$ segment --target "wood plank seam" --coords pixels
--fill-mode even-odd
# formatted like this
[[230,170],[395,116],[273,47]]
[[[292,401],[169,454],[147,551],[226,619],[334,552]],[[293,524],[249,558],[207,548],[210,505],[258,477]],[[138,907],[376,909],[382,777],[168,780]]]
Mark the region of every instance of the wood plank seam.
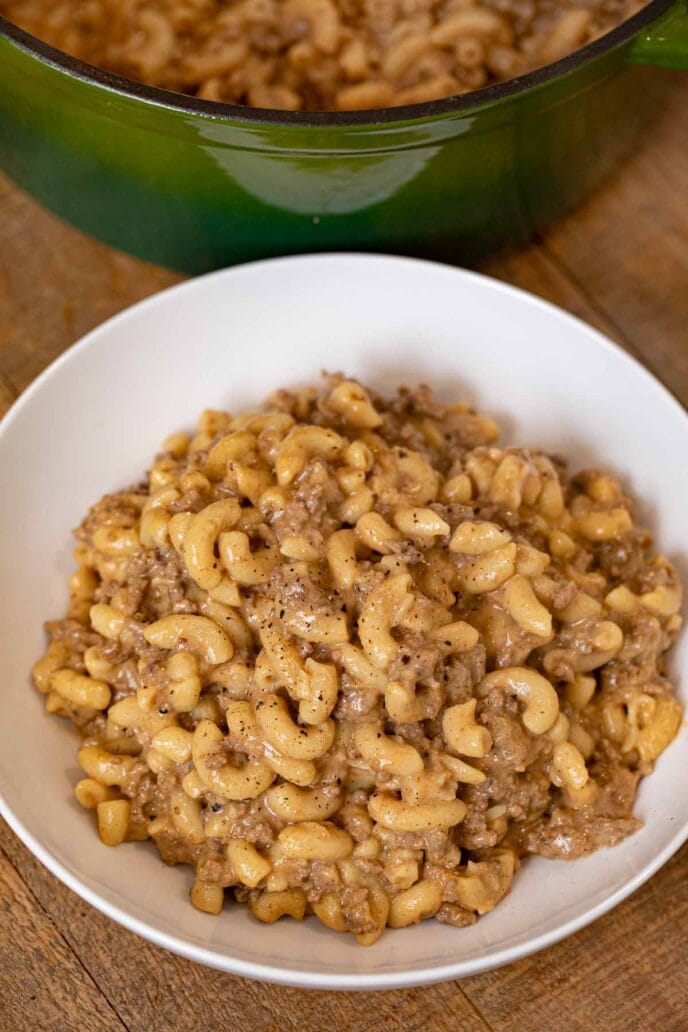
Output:
[[[451,987],[453,991],[459,993],[467,1005],[469,1010],[474,1014],[486,1032],[497,1032],[470,997],[464,991],[459,981],[445,983],[439,983],[439,986]],[[404,1026],[403,1032],[429,1032],[432,1027],[428,1025],[427,1014]],[[380,1025],[378,1015],[370,1023],[360,1027],[357,1032],[385,1032],[384,1027]],[[423,986],[419,991],[430,992],[438,987],[436,985]],[[462,1032],[461,1026],[457,1026],[453,1032]],[[349,995],[344,992],[343,996]]]
[[628,337],[618,324],[613,315],[602,307],[598,300],[590,295],[583,284],[579,281],[573,269],[568,266],[548,245],[546,239],[539,236],[533,241],[543,252],[549,262],[554,265],[560,275],[567,280],[573,291],[596,316],[599,320],[609,324],[615,335],[615,343],[619,343],[624,349],[629,351],[641,364],[647,365],[646,360],[640,349],[632,339]]
[[583,300],[599,319],[609,323],[613,329],[616,341],[635,358],[667,390],[682,404],[662,373],[658,370],[646,352],[641,349],[640,345],[634,342],[619,325],[613,314],[606,309],[602,303],[592,297],[577,277],[573,269],[566,264],[560,257],[551,251],[545,240],[538,240],[537,243],[563,276],[568,279],[573,289]]
[[0,370],[0,396],[6,396],[8,400],[8,405],[13,404],[18,399],[20,392],[15,387],[8,376]]
[[[479,1007],[458,982],[455,982],[454,984],[468,1004],[471,1010],[475,1013],[478,1018],[486,1027],[491,1032],[496,1032],[492,1025],[485,1014],[483,1014]],[[424,1024],[422,1022],[418,1027],[419,1030],[424,1028]]]
[[24,878],[22,873],[2,846],[0,846],[0,854],[21,881],[36,908],[51,926],[65,947],[73,957],[86,978],[95,988],[121,1027],[128,1032],[132,1032],[131,1028],[123,1019],[115,1007],[111,999],[99,984],[97,979],[89,970],[56,923],[53,917],[47,910]]
[[[450,984],[453,988],[459,992],[479,1021],[490,1032],[497,1032],[476,1004],[464,990],[460,982],[457,980]],[[418,1021],[408,1027],[404,1032],[425,1032],[427,1029],[427,1022],[425,1016]],[[454,1032],[462,1032],[458,1027]],[[364,1030],[364,1032],[370,1032],[370,1030]]]

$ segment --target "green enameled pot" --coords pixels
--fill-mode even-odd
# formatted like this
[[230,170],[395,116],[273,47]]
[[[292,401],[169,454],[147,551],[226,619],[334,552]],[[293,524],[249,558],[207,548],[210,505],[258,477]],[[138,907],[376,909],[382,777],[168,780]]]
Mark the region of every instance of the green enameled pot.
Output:
[[655,0],[612,32],[570,56],[522,78],[456,98],[408,107],[356,113],[293,114],[215,104],[147,87],[80,63],[47,46],[0,18],[0,162],[3,169],[49,208],[104,241],[152,261],[191,273],[261,256],[338,248],[423,254],[467,264],[507,243],[522,241],[586,195],[639,140],[665,85],[669,68],[688,68],[688,12],[685,0]]

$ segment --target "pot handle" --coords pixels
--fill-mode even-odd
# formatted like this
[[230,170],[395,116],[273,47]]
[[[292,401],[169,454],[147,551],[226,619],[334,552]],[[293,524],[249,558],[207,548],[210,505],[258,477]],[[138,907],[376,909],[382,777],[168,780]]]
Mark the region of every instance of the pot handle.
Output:
[[633,42],[629,56],[632,63],[642,65],[650,65],[673,69],[688,70],[688,0],[679,0],[658,19],[642,31]]

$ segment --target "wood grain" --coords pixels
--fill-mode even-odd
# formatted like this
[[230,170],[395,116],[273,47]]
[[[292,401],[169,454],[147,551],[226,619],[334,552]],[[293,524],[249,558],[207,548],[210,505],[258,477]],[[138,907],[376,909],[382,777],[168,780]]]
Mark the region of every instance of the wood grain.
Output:
[[688,191],[686,164],[688,152],[688,76],[677,77],[668,104],[650,132],[654,145],[643,148],[614,180],[610,181],[592,202],[548,232],[543,241],[544,250],[561,264],[578,288],[617,329],[622,336],[633,341],[647,366],[669,384],[684,401],[688,398]]
[[536,1029],[540,1032],[587,1032],[591,1030],[624,1029],[628,1032],[645,1032],[653,1027],[660,1032],[684,1032],[688,1026],[685,997],[688,980],[688,846],[684,848],[649,884],[610,914],[559,945],[511,967],[462,982],[463,989],[493,1028],[505,1032],[521,1032],[525,1029]]
[[[590,927],[541,954],[484,976],[422,989],[378,994],[332,994],[260,985],[205,969],[151,946],[96,912],[54,879],[0,821],[0,1032],[127,1030],[134,1032],[365,1032],[605,1032],[687,1032],[688,1021],[684,1000],[688,992],[688,846],[628,901]],[[492,260],[484,270],[559,304],[593,324],[643,360],[684,402],[688,401],[688,209],[684,184],[688,159],[688,79],[678,80],[650,135],[651,140],[597,196],[528,249]],[[178,280],[175,275],[113,251],[79,234],[0,178],[0,413],[58,353],[89,329],[123,307]]]
[[125,1027],[111,1006],[70,949],[57,928],[30,893],[24,881],[6,859],[0,854],[0,1016],[0,1028],[7,1031],[28,1028],[56,1032],[107,1032]]
[[341,1027],[341,1002],[346,1000],[346,1032],[370,1032],[381,1027],[390,1032],[417,1032],[434,1019],[433,1031],[446,1032],[458,1026],[442,1024],[449,1011],[462,1032],[489,1032],[489,1028],[456,986],[446,985],[435,988],[430,999],[427,990],[407,990],[402,992],[346,994],[309,992],[255,983],[209,970],[151,946],[91,908],[53,878],[0,821],[0,846],[44,909],[57,922],[66,941],[105,994],[131,1032],[214,1032],[224,1026],[238,1032],[325,1032]]
[[15,395],[9,385],[7,384],[0,378],[0,418],[3,416],[10,406],[14,399]]
[[4,177],[0,180],[0,380],[17,395],[60,353],[89,330],[125,307],[178,281],[180,277],[170,271],[156,268],[112,250],[80,233],[38,207],[33,200],[15,188]]

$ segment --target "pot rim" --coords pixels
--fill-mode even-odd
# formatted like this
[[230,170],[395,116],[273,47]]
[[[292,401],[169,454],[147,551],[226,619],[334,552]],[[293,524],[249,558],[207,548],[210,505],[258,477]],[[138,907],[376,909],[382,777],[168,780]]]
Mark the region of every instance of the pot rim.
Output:
[[262,126],[346,128],[395,124],[465,112],[530,89],[572,72],[594,58],[625,43],[672,6],[676,0],[651,0],[648,4],[634,15],[589,44],[554,62],[513,79],[487,86],[453,97],[410,105],[349,112],[327,111],[299,112],[253,108],[241,105],[209,101],[148,85],[104,70],[75,58],[40,40],[0,15],[0,39],[4,37],[24,52],[74,79],[106,89],[123,97],[184,114],[258,127]]

